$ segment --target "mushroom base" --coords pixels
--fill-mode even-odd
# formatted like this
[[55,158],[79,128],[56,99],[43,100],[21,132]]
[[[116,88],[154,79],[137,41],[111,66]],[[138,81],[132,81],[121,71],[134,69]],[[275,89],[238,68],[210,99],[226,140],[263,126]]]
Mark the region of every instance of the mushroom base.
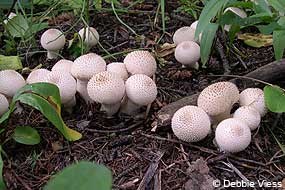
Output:
[[230,110],[227,110],[227,111],[221,114],[213,116],[210,116],[211,121],[213,128],[216,128],[218,124],[222,121],[231,117]]
[[121,103],[119,102],[120,103],[112,104],[102,104],[100,110],[101,111],[102,111],[106,112],[108,116],[111,116],[115,114],[119,111]]
[[123,103],[121,107],[120,112],[128,115],[134,115],[138,113],[141,106],[134,103],[130,100],[126,98],[126,99]]
[[48,49],[47,54],[47,58],[50,59],[56,59],[58,57],[59,51],[60,50],[54,51],[49,51]]
[[186,64],[188,65],[184,64],[183,63],[182,68],[191,68],[197,70],[199,69],[199,65],[198,62],[193,63],[195,64],[188,64],[190,65]]

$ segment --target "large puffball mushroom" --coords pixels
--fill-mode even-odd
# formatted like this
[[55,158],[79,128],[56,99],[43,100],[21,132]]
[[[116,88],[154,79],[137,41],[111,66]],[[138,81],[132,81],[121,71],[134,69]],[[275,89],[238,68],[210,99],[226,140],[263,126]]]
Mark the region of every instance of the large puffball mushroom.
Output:
[[64,35],[60,30],[56,29],[48,29],[42,34],[41,39],[41,44],[43,48],[47,50],[47,58],[50,59],[54,59],[58,57],[57,55],[59,52],[59,50],[63,48],[66,40]]
[[157,64],[155,59],[150,52],[141,50],[137,50],[127,54],[127,55],[124,59],[124,63],[128,72],[132,75],[137,74],[144,74],[150,77],[154,75],[156,71],[157,67]]
[[125,82],[126,88],[126,93],[127,97],[125,103],[124,101],[121,108],[121,112],[126,114],[131,115],[135,114],[139,109],[140,107],[145,106],[152,103],[156,98],[158,92],[157,91],[157,87],[155,83],[151,78],[146,75],[142,74],[135,74],[127,79],[126,84]]
[[223,120],[217,127],[215,133],[215,139],[217,144],[221,151],[230,152],[234,153],[242,151],[247,148],[251,141],[251,133],[250,129],[246,124],[246,123],[239,120],[240,119],[232,118],[228,118],[230,119]]
[[197,62],[200,58],[200,47],[196,42],[190,41],[185,41],[181,43],[177,45],[177,46],[175,49],[175,59],[180,63],[183,65],[188,66],[193,68],[198,69],[199,65]]
[[77,80],[77,90],[82,98],[88,103],[88,102],[92,102],[87,92],[87,84],[88,82],[92,77],[93,76],[98,73],[106,70],[106,63],[104,59],[100,56],[94,53],[89,53],[76,58],[71,68],[71,73]]
[[[241,9],[234,7],[229,7],[225,9],[224,12],[225,13],[229,11],[233,12],[235,14],[241,18],[246,18],[247,16],[246,12]],[[225,31],[229,32],[230,30],[231,25],[225,25],[224,28]]]
[[13,70],[2,70],[4,71],[0,71],[0,93],[10,98],[14,96],[19,89],[26,85],[25,79],[22,76],[22,75],[17,72]]
[[6,112],[9,110],[9,103],[6,97],[2,94],[0,94],[0,117]]
[[99,34],[95,28],[91,27],[85,27],[87,28],[82,28],[79,32],[79,34],[82,39],[87,46],[92,47],[96,45],[99,41]]
[[110,72],[118,74],[123,80],[127,80],[128,76],[128,72],[124,63],[118,62],[112,62],[114,63],[109,63],[107,66],[107,71]]
[[250,106],[254,108],[259,112],[262,117],[267,113],[267,109],[265,104],[264,95],[263,91],[261,89],[257,88],[247,88],[240,93],[240,97],[239,102],[241,106]]
[[31,84],[41,82],[46,82],[46,79],[47,75],[52,71],[50,71],[46,69],[35,69],[37,70],[33,70],[28,76],[26,80],[27,84]]
[[242,106],[235,111],[233,115],[233,118],[235,118],[239,119],[243,121],[247,124],[250,129],[250,130],[254,130],[259,126],[261,119],[260,113],[254,108],[253,108],[250,106]]
[[188,41],[195,41],[195,29],[191,27],[187,26],[185,26],[180,28],[174,33],[173,37],[173,41],[175,45],[177,45],[181,43],[181,42]]
[[52,71],[62,71],[71,73],[71,68],[73,64],[73,61],[71,61],[66,59],[62,59],[57,62],[55,64],[52,68]]
[[239,99],[239,91],[236,85],[230,82],[219,82],[212,84],[207,87],[202,91],[198,97],[197,103],[198,107],[202,108],[207,114],[211,117],[213,124],[216,124],[222,120],[230,117],[230,112],[232,108],[233,104],[235,104]]
[[110,116],[114,114],[119,110],[121,101],[125,94],[125,86],[124,81],[121,77],[116,74],[107,71],[103,71],[94,75],[89,81],[87,87],[87,91],[91,99],[97,102],[102,104],[101,110],[104,111]]
[[171,121],[171,126],[175,136],[181,140],[188,142],[195,142],[199,141],[203,139],[209,134],[211,130],[211,126],[210,119],[206,112],[202,109],[196,106],[184,106],[175,112]]
[[8,19],[6,19],[3,21],[5,25],[6,24],[10,21],[8,20],[10,20],[18,15],[14,14],[16,13],[11,12],[8,16]]

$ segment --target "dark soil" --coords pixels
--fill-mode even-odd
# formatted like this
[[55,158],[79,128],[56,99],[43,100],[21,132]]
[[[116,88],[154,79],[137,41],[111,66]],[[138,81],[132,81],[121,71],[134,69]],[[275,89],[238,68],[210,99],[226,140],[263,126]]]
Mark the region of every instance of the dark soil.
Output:
[[[51,124],[38,112],[24,105],[24,110],[20,115],[14,114],[10,120],[6,132],[2,134],[2,142],[10,136],[13,128],[20,125],[28,125],[37,128],[42,138],[41,144],[34,146],[26,146],[18,144],[11,140],[7,141],[3,147],[7,155],[4,158],[4,179],[9,189],[22,190],[39,189],[44,186],[51,176],[70,164],[80,160],[88,160],[103,164],[109,167],[113,172],[114,184],[113,189],[159,189],[160,185],[162,190],[195,189],[202,189],[205,175],[214,179],[237,181],[244,177],[251,181],[262,180],[280,182],[285,176],[284,155],[275,140],[270,130],[275,134],[277,138],[281,139],[280,126],[284,126],[284,117],[269,113],[263,120],[260,128],[254,135],[251,145],[243,152],[232,155],[221,153],[213,143],[213,133],[200,143],[189,144],[178,141],[171,131],[170,127],[151,132],[156,120],[156,113],[162,106],[186,96],[200,91],[209,84],[213,83],[214,78],[206,75],[224,74],[221,58],[215,46],[208,66],[197,71],[182,68],[175,60],[173,54],[158,59],[159,67],[156,76],[156,80],[159,91],[157,99],[153,104],[148,115],[145,120],[145,109],[142,110],[142,114],[135,117],[131,117],[119,115],[109,118],[103,113],[98,111],[99,105],[87,105],[77,96],[77,104],[72,114],[63,112],[63,118],[68,126],[81,132],[84,136],[81,140],[74,142],[67,142]],[[138,38],[119,22],[112,12],[91,13],[90,25],[95,26],[100,35],[100,42],[111,54],[133,49],[146,48],[156,53],[161,44],[172,42],[172,35],[176,29],[182,26],[191,24],[192,18],[186,14],[173,12],[179,5],[174,1],[168,2],[167,9],[168,18],[166,32],[159,44],[155,43],[163,35],[160,16],[155,24],[154,22],[157,5],[156,1],[147,1],[142,4],[136,5],[129,14],[120,14],[120,18],[144,38]],[[231,74],[243,75],[257,68],[274,60],[273,49],[269,47],[256,49],[245,46],[241,41],[234,41],[235,46],[243,53],[245,57],[239,57],[231,51],[227,54],[225,47],[223,50],[231,68]],[[56,61],[46,61],[46,55],[42,53],[28,53],[24,60],[24,66],[33,68],[39,64],[46,68],[51,68]],[[55,25],[65,31],[69,29],[76,18],[73,14],[50,19],[51,27]],[[188,166],[197,166],[193,162],[200,158],[205,161],[203,167],[207,170],[201,178],[196,177],[202,173],[199,169],[190,170]],[[97,47],[90,50],[101,55],[107,55],[101,48]],[[123,60],[124,54],[106,60],[109,62]],[[73,59],[66,50],[62,55],[66,58]],[[149,167],[158,164],[157,170],[148,170]],[[142,180],[146,173],[152,177]],[[188,184],[197,183],[195,188]],[[21,53],[30,52],[23,49]],[[75,29],[82,28],[80,24]],[[72,37],[72,30],[68,37]],[[222,45],[226,45],[222,39]]]

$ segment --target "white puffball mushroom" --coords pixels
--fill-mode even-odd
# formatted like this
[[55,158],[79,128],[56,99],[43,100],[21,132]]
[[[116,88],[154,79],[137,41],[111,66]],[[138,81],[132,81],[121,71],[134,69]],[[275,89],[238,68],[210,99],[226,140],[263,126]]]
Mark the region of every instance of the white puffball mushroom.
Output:
[[31,84],[41,82],[46,82],[46,79],[47,75],[52,71],[50,71],[46,69],[35,69],[37,70],[33,70],[28,76],[26,80],[27,84]]
[[239,119],[243,121],[247,124],[250,129],[250,130],[254,130],[259,126],[261,119],[261,117],[259,113],[256,109],[251,107],[252,106],[242,106],[235,111],[233,115],[233,118],[235,118]]
[[239,119],[234,118],[231,118],[224,120],[220,123],[218,125],[215,132],[215,139],[217,144],[221,151],[229,152],[236,153],[234,152],[239,152],[245,150],[249,145],[251,141],[251,133],[250,129],[246,124],[246,123],[239,120]]
[[0,71],[0,93],[10,98],[14,96],[19,89],[26,85],[26,82],[22,75],[17,72],[13,70],[2,70],[4,71]]
[[0,117],[9,110],[9,103],[6,97],[2,94],[0,94]]
[[190,41],[185,41],[181,43],[177,45],[177,46],[175,49],[175,59],[180,63],[183,65],[188,66],[193,68],[198,69],[199,65],[197,62],[200,58],[200,47],[196,42]]
[[266,112],[267,114],[267,109],[265,104],[264,95],[263,91],[261,89],[257,88],[247,88],[240,93],[240,97],[239,102],[241,106],[250,106],[254,108],[260,113],[261,117],[265,116]]
[[8,20],[10,20],[18,15],[14,14],[16,13],[11,12],[8,16],[8,19],[6,19],[3,21],[5,25],[6,24],[10,21]]
[[154,75],[156,71],[157,67],[157,64],[155,59],[150,52],[142,50],[137,50],[132,52],[127,54],[127,55],[124,59],[124,63],[128,72],[132,75],[137,74],[144,74],[150,77]]
[[124,63],[118,62],[112,62],[114,63],[109,63],[107,66],[107,71],[110,72],[118,74],[123,80],[127,80],[128,76],[128,72]]
[[195,30],[196,30],[198,24],[198,20],[194,21],[190,26],[192,28]]
[[96,45],[99,41],[99,34],[95,28],[91,27],[85,27],[87,28],[82,28],[79,32],[79,34],[82,39],[87,46],[92,47]]
[[[246,18],[247,16],[247,15],[245,11],[239,8],[233,7],[229,7],[225,9],[224,12],[225,14],[227,11],[231,11],[232,12],[241,18]],[[231,25],[225,25],[224,28],[225,31],[229,32],[230,30]]]
[[50,59],[54,59],[58,57],[59,50],[63,48],[66,40],[64,35],[60,30],[56,29],[48,29],[43,33],[41,37],[41,41],[40,41],[43,48],[47,50],[47,58]]
[[171,126],[174,133],[177,138],[184,141],[189,142],[195,142],[199,141],[203,139],[209,134],[211,130],[211,126],[210,119],[206,112],[202,109],[196,106],[184,106],[175,112],[171,121]]
[[62,59],[57,62],[55,64],[52,68],[51,70],[54,71],[62,71],[71,73],[71,68],[73,64],[73,61],[71,61],[66,59]]
[[176,31],[173,36],[173,41],[175,45],[177,45],[185,41],[195,41],[195,29],[191,27],[187,26],[183,26],[185,27],[182,27],[177,30]]

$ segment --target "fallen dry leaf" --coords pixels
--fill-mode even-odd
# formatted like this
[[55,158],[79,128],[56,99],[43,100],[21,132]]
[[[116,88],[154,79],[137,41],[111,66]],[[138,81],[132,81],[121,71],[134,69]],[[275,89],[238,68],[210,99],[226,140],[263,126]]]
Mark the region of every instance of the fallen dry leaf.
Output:
[[157,56],[162,58],[166,56],[174,53],[176,45],[175,44],[165,43],[157,49],[156,54]]
[[261,47],[267,47],[272,45],[273,43],[273,39],[272,35],[257,34],[249,33],[245,33],[243,34],[238,34],[238,39],[242,40],[246,44],[249,46],[258,48]]

